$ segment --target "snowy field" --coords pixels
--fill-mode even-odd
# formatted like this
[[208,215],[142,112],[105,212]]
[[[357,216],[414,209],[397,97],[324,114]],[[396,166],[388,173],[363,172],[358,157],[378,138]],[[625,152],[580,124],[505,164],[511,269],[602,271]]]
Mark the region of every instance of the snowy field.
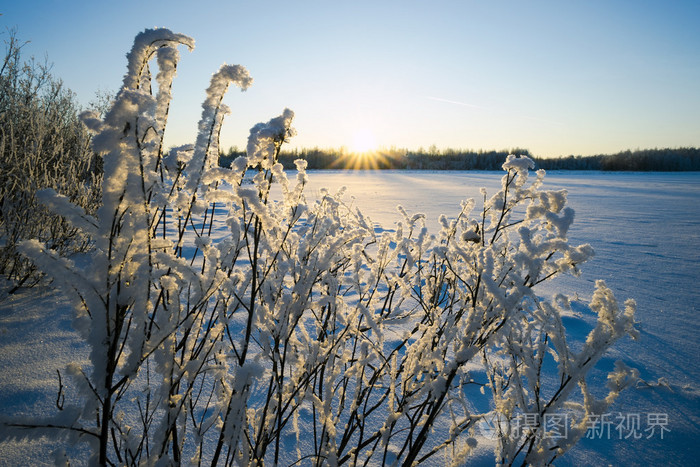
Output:
[[[642,337],[637,343],[626,337],[598,366],[608,371],[618,359],[639,370],[643,381],[619,397],[602,432],[593,432],[556,465],[696,465],[700,454],[700,342],[697,316],[700,309],[700,173],[636,173],[552,172],[545,178],[545,188],[566,188],[569,193],[569,205],[576,210],[576,220],[569,233],[573,244],[590,243],[597,253],[593,260],[584,265],[581,279],[563,278],[549,283],[538,292],[545,296],[560,290],[589,301],[595,279],[604,279],[620,302],[633,297],[637,302],[637,322]],[[0,300],[0,414],[39,414],[55,410],[57,382],[56,369],[62,369],[68,362],[88,358],[77,336],[70,331],[70,312],[65,299],[47,289],[34,288]],[[347,202],[358,207],[385,230],[391,230],[398,217],[395,207],[400,204],[410,213],[425,212],[430,228],[437,229],[439,214],[456,215],[461,199],[473,197],[479,200],[482,186],[495,193],[503,172],[461,172],[359,171],[353,172],[311,171],[307,196],[312,197],[324,186],[332,191],[347,185]],[[4,443],[0,445],[0,465],[24,465],[53,464],[51,443]],[[582,312],[580,317],[569,318],[564,322],[575,334],[584,337],[594,318]],[[494,462],[488,455],[482,459],[485,466]]]

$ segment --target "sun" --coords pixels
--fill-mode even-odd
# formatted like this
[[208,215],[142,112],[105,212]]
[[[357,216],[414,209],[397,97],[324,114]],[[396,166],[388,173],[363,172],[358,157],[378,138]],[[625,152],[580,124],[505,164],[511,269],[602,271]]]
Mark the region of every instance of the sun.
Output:
[[372,131],[366,128],[361,128],[354,132],[351,146],[350,148],[352,152],[358,154],[362,154],[372,152],[377,149],[377,145],[375,137]]
[[360,169],[358,170],[386,168],[391,165],[387,153],[378,144],[373,131],[366,127],[360,127],[352,133],[352,138],[348,145],[347,150],[336,162],[336,166],[351,169]]

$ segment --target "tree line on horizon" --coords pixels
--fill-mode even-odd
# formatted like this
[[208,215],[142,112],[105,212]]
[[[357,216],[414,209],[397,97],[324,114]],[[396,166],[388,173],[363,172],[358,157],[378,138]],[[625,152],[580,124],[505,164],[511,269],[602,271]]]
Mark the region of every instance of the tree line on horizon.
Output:
[[[548,170],[634,171],[700,171],[700,148],[685,147],[679,148],[663,148],[628,150],[616,153],[585,156],[573,155],[550,158],[535,156],[529,150],[520,148],[497,150],[477,150],[451,149],[439,150],[433,146],[427,149],[410,150],[393,148],[362,154],[349,152],[343,148],[339,149],[306,148],[288,150],[281,153],[279,159],[286,169],[294,169],[294,160],[301,159],[307,160],[308,170],[336,169],[340,170],[357,169],[408,170],[499,170],[509,154],[527,155],[535,161],[536,167]],[[245,151],[234,146],[220,156],[220,165],[229,166],[232,160],[241,155],[245,155]]]

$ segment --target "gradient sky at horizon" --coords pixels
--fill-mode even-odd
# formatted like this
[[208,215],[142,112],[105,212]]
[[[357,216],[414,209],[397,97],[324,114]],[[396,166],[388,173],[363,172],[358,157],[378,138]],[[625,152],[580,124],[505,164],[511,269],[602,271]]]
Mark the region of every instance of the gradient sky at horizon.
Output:
[[194,143],[204,93],[212,73],[224,62],[246,65],[255,81],[245,94],[231,88],[225,101],[234,112],[225,120],[221,147],[244,147],[250,126],[280,114],[286,106],[295,111],[298,134],[291,147],[352,147],[359,137],[385,147],[490,149],[527,148],[536,156],[587,155],[641,148],[700,146],[700,1],[444,1],[260,1],[256,2],[174,1],[23,1],[0,4],[0,23],[5,41],[8,28],[17,28],[17,38],[28,43],[22,54],[52,61],[53,71],[85,104],[94,99],[96,91],[117,92],[126,68],[126,55],[137,33],[147,28],[164,27],[194,37],[197,45],[191,54],[183,48],[175,82],[166,144]]

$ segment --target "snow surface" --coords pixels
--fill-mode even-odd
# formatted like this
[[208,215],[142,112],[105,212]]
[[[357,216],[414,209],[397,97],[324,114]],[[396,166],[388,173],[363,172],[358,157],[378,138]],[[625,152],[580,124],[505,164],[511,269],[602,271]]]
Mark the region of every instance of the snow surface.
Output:
[[[700,368],[697,358],[700,353],[698,314],[700,306],[700,183],[700,173],[641,173],[549,172],[544,187],[568,190],[568,203],[577,213],[569,234],[572,244],[590,243],[597,252],[593,260],[583,265],[581,279],[566,277],[547,283],[538,293],[549,296],[559,289],[589,301],[595,279],[604,279],[620,302],[632,297],[638,302],[637,318],[641,341],[622,340],[599,364],[600,370],[592,375],[593,382],[604,386],[604,373],[619,359],[638,369],[644,382],[622,394],[613,407],[610,436],[584,440],[559,461],[556,465],[693,465],[700,456]],[[9,297],[0,297],[0,415],[37,415],[54,412],[58,385],[56,371],[71,361],[86,359],[86,351],[70,327],[70,305],[60,294],[44,288],[33,288]],[[439,214],[456,215],[461,200],[472,197],[481,201],[480,187],[486,187],[490,194],[497,190],[503,172],[310,171],[306,196],[313,197],[324,187],[334,191],[346,185],[348,203],[358,207],[377,224],[377,230],[391,230],[399,216],[395,206],[401,205],[410,213],[425,212],[429,229],[437,230]],[[48,441],[31,443],[9,442],[0,444],[0,465],[53,465],[51,453],[58,445]],[[572,305],[577,314],[564,320],[573,338],[583,339],[595,320],[580,302]],[[659,431],[649,432],[648,415],[666,414],[668,421],[662,440]],[[639,439],[623,426],[617,431],[619,413],[626,421],[640,416]],[[485,466],[494,463],[488,452],[480,459]]]

